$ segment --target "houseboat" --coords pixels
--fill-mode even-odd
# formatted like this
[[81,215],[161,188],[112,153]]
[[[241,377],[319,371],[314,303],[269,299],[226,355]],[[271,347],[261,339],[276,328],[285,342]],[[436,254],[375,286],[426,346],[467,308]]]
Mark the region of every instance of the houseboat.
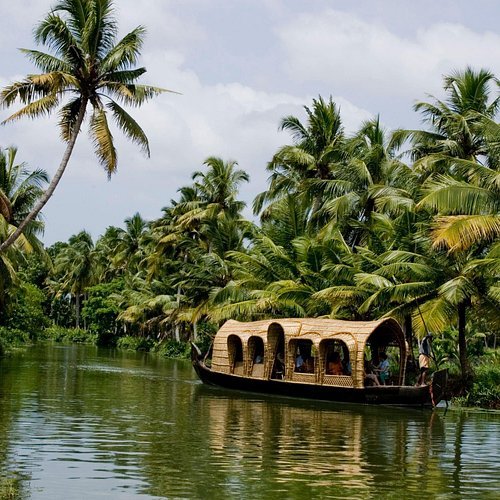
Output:
[[217,333],[210,351],[204,357],[196,345],[192,344],[192,363],[199,377],[204,383],[241,391],[329,401],[406,406],[436,406],[443,397],[447,381],[447,370],[437,370],[428,385],[416,386],[405,384],[409,349],[403,332],[398,322],[391,317],[369,322],[359,322],[325,319],[299,318],[249,322],[227,321]]

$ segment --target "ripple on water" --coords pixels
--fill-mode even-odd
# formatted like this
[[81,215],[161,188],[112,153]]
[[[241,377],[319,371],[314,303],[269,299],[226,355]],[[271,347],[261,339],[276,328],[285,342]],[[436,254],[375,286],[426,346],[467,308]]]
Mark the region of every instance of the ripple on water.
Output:
[[24,474],[34,498],[63,499],[100,498],[238,498],[391,498],[401,494],[401,498],[493,498],[500,486],[497,452],[500,441],[500,415],[465,415],[359,407],[347,405],[326,405],[245,395],[203,387],[195,380],[189,364],[160,361],[149,364],[148,359],[126,354],[111,358],[104,357],[105,350],[57,349],[39,354],[36,362],[30,362],[29,355],[15,364],[13,359],[8,371],[0,372],[0,468]]

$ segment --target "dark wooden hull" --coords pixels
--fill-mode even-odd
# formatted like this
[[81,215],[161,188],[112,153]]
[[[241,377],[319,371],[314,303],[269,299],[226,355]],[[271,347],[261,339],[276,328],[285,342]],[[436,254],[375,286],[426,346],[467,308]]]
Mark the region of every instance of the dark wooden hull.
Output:
[[387,405],[420,407],[425,406],[435,406],[441,400],[446,383],[446,373],[440,373],[436,380],[440,382],[427,386],[380,386],[361,388],[348,388],[296,382],[274,379],[267,380],[217,372],[213,371],[204,364],[197,352],[197,348],[193,345],[192,356],[193,365],[201,381],[206,384],[213,385],[233,390],[288,397],[301,398],[323,401]]

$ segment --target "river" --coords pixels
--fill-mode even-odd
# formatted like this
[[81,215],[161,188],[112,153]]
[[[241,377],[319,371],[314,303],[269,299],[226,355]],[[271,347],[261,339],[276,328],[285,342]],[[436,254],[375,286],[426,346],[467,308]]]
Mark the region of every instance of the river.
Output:
[[162,359],[154,355],[80,346],[48,346],[31,347],[0,360],[0,477],[16,477],[22,480],[22,490],[26,497],[36,499],[133,499],[137,498],[244,499],[382,498],[421,499],[499,498],[500,490],[500,413],[482,411],[422,410],[319,403],[242,394],[204,386],[198,380],[189,362]]

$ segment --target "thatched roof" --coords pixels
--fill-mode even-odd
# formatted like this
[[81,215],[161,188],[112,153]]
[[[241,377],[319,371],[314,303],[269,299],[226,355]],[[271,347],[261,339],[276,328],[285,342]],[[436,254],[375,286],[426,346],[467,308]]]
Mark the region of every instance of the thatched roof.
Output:
[[364,344],[369,336],[376,330],[397,339],[405,338],[398,322],[391,318],[385,318],[374,321],[350,321],[330,319],[306,318],[286,318],[284,319],[273,319],[250,322],[239,322],[231,319],[223,325],[217,334],[217,338],[226,338],[232,334],[238,335],[242,340],[254,335],[265,338],[271,325],[282,326],[286,339],[297,338],[305,338],[330,339],[347,334],[353,337],[356,341]]

